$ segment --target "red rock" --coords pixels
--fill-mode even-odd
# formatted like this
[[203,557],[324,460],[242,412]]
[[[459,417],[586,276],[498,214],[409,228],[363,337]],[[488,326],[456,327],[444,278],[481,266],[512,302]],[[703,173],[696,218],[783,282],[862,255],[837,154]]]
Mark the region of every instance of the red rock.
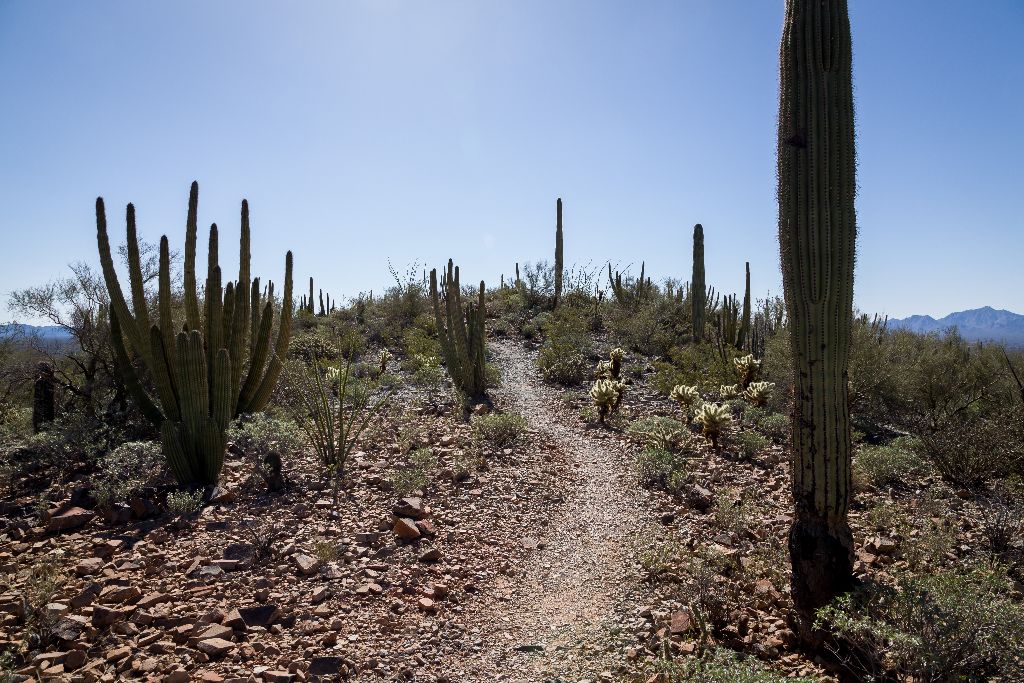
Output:
[[420,530],[414,520],[407,518],[397,518],[393,530],[394,534],[398,537],[404,540],[414,540],[418,538],[422,535]]
[[51,533],[62,532],[83,527],[87,524],[96,516],[94,512],[78,507],[72,507],[64,512],[51,517],[47,523],[46,530]]
[[219,657],[234,649],[235,645],[231,642],[220,638],[212,638],[200,641],[197,645],[197,649],[211,657]]
[[687,632],[693,628],[693,622],[691,614],[683,609],[672,612],[670,619],[670,632],[674,635],[679,635]]

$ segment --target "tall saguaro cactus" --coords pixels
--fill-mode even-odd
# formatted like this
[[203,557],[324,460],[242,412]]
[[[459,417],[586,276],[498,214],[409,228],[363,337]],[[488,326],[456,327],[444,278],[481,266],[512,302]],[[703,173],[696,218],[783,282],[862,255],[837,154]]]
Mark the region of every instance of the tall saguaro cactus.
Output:
[[554,277],[554,300],[553,307],[557,308],[561,298],[563,282],[564,263],[563,258],[563,236],[562,213],[562,199],[558,198],[556,204],[556,229],[555,252]]
[[741,324],[736,342],[737,349],[743,350],[750,334],[751,320],[751,299],[750,276],[750,264],[746,261],[745,268],[745,288],[744,293]]
[[693,256],[692,274],[690,286],[691,298],[692,335],[694,343],[700,343],[704,337],[706,302],[706,290],[704,260],[704,236],[702,224],[695,224],[693,232]]
[[486,398],[485,364],[485,304],[484,300],[485,284],[481,280],[476,304],[471,302],[466,305],[464,315],[459,278],[459,269],[449,259],[446,276],[442,277],[440,293],[436,269],[432,269],[430,275],[430,291],[441,350],[450,376],[456,387],[471,400],[478,401]]
[[851,432],[848,397],[848,370],[851,338],[855,237],[855,137],[852,80],[852,41],[846,0],[787,0],[780,54],[780,97],[778,131],[779,235],[782,272],[793,359],[795,395],[792,423],[792,481],[795,510],[789,541],[792,564],[792,596],[803,621],[804,637],[810,637],[813,612],[852,585],[852,537],[847,517],[850,500]]
[[[266,405],[280,373],[289,342],[292,310],[292,253],[287,252],[284,294],[278,335],[271,353],[274,311],[272,283],[261,298],[259,278],[250,280],[250,234],[248,204],[242,201],[239,276],[224,286],[218,259],[218,232],[215,224],[210,228],[208,268],[203,305],[199,300],[195,264],[196,256],[198,184],[193,182],[189,198],[184,269],[184,321],[175,320],[172,304],[169,245],[166,235],[160,241],[158,288],[155,316],[151,315],[144,286],[133,204],[127,206],[127,246],[131,309],[122,291],[111,254],[103,199],[96,200],[97,239],[104,280],[110,296],[111,335],[119,374],[143,412],[161,431],[165,456],[179,484],[216,484],[222,464],[226,445],[225,432],[231,419],[239,414],[259,411]],[[131,359],[129,347],[148,369],[156,390],[156,400],[149,395]]]

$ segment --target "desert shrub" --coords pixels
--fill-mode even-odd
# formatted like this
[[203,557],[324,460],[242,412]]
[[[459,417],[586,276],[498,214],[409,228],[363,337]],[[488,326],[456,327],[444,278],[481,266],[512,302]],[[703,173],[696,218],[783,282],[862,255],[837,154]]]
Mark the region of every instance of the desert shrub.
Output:
[[721,530],[739,534],[749,528],[751,516],[747,502],[740,493],[734,490],[721,491],[715,498],[713,513],[715,523]]
[[692,438],[690,432],[683,423],[672,418],[657,416],[650,416],[635,420],[628,425],[626,431],[628,435],[650,449],[678,452],[687,448]]
[[294,421],[281,417],[275,417],[263,412],[239,417],[228,429],[227,437],[244,455],[259,476],[263,478],[270,489],[279,489],[284,484],[280,477],[283,463],[302,449],[305,439],[303,432]]
[[684,494],[689,475],[686,458],[680,454],[659,448],[647,447],[637,456],[636,465],[637,476],[643,486],[661,489],[674,496],[680,496]]
[[544,341],[538,354],[537,364],[545,381],[566,385],[574,385],[586,380],[590,374],[588,357],[592,344],[583,310],[563,306],[547,316],[543,324]]
[[1012,562],[1020,552],[1017,542],[1024,534],[1024,486],[999,483],[992,492],[981,500],[980,527],[991,559]]
[[430,358],[440,358],[440,345],[437,339],[429,334],[426,330],[418,326],[408,328],[403,332],[401,346],[402,349],[407,358],[419,357]]
[[471,420],[475,439],[479,442],[485,444],[492,450],[499,450],[510,448],[520,442],[527,430],[527,421],[518,414],[506,412],[507,413],[491,413],[486,415],[476,416]]
[[389,480],[396,492],[403,495],[418,491],[423,491],[429,483],[431,476],[437,465],[437,459],[431,448],[424,447],[416,449],[409,454],[406,466],[397,468],[389,475]]
[[315,361],[336,360],[340,354],[338,346],[329,339],[322,332],[314,330],[296,335],[290,342],[288,353],[290,358],[300,359],[311,365]]
[[54,555],[47,555],[39,558],[28,568],[23,587],[24,621],[28,644],[31,649],[42,648],[52,639],[52,629],[56,622],[56,615],[50,612],[47,606],[54,601],[68,580],[65,558]]
[[745,458],[751,458],[764,450],[770,446],[771,442],[766,438],[754,431],[742,430],[736,433],[731,437],[731,441],[735,444],[740,455]]
[[658,660],[654,665],[654,671],[663,675],[666,683],[682,683],[692,681],[699,681],[703,683],[812,683],[812,678],[790,678],[781,673],[772,670],[755,658],[747,657],[724,648],[714,648],[699,657],[688,657],[671,660]]
[[652,385],[659,393],[668,396],[674,386],[682,384],[687,385],[697,385],[705,394],[717,391],[722,384],[735,384],[735,372],[732,361],[735,351],[728,351],[724,358],[712,344],[691,345],[673,347],[669,352],[671,362],[657,361],[653,364],[655,369]]
[[101,474],[94,486],[94,496],[100,506],[109,507],[117,503],[126,503],[166,475],[166,462],[159,444],[152,442],[126,442],[98,460]]
[[637,307],[614,306],[609,309],[608,326],[615,340],[624,347],[649,356],[666,357],[674,347],[680,346],[690,339],[689,309],[676,300],[658,296],[652,292],[652,296]]
[[854,475],[877,488],[894,487],[906,483],[907,477],[922,472],[926,463],[915,451],[896,444],[883,445],[885,446],[863,445],[857,450],[853,460]]
[[1004,478],[1013,473],[1024,471],[1024,412],[1012,409],[990,417],[970,416],[965,419],[945,422],[940,429],[920,434],[920,451],[945,479],[958,485],[970,488],[979,487],[992,480]]
[[185,516],[193,513],[199,508],[202,501],[203,491],[199,489],[191,490],[182,489],[170,492],[167,496],[166,501],[167,509],[172,515],[179,516]]
[[790,419],[786,415],[761,408],[749,407],[744,412],[744,420],[753,425],[763,433],[777,443],[785,442],[790,436]]
[[943,681],[1020,680],[1024,672],[1024,610],[1005,596],[1007,588],[1005,576],[975,568],[969,571],[948,571],[933,575],[900,577],[894,586],[871,581],[818,612],[818,624],[832,632],[844,646],[839,652],[854,674],[874,680]]

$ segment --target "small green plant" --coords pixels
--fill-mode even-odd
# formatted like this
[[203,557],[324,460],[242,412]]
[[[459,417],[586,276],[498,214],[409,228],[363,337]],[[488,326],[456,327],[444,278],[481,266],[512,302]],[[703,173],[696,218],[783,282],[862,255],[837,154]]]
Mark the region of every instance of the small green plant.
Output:
[[685,492],[689,477],[687,461],[681,454],[658,448],[646,448],[637,456],[636,467],[638,478],[644,486],[662,489],[674,496],[682,496]]
[[325,540],[319,540],[314,543],[312,552],[315,557],[324,562],[338,561],[343,555],[341,548],[335,543]]
[[229,441],[233,442],[236,450],[240,451],[263,480],[270,491],[279,491],[284,488],[283,464],[290,457],[301,450],[305,441],[303,433],[292,420],[261,413],[239,416],[229,428],[227,434]]
[[649,580],[662,579],[671,574],[676,569],[684,550],[676,543],[672,541],[667,542],[652,545],[641,553],[639,559],[641,567]]
[[525,419],[516,413],[491,413],[486,415],[476,416],[471,420],[475,439],[493,450],[501,450],[513,447],[523,439],[528,426]]
[[424,447],[414,450],[408,457],[408,465],[394,470],[390,476],[389,480],[396,492],[403,495],[424,490],[430,481],[431,476],[437,465],[437,459],[431,448]]
[[693,422],[701,427],[702,433],[712,444],[714,448],[718,451],[720,435],[732,424],[731,412],[726,407],[711,403],[705,403],[696,410]]
[[655,660],[652,666],[653,672],[662,675],[667,683],[699,682],[704,683],[813,683],[813,678],[790,678],[781,673],[772,670],[756,659],[720,647],[713,648],[699,657],[691,657]]
[[766,449],[771,445],[770,441],[756,432],[745,430],[737,432],[732,440],[736,445],[741,456],[748,459],[753,457]]
[[203,491],[200,489],[181,489],[168,493],[166,501],[167,508],[170,513],[177,517],[185,517],[197,511],[202,503]]
[[738,492],[733,490],[728,490],[720,493],[715,497],[714,508],[714,519],[717,526],[724,531],[739,534],[746,530],[750,525],[750,516],[746,502]]
[[138,495],[147,487],[155,483],[166,473],[165,462],[160,445],[153,442],[138,441],[125,443],[99,459],[101,476],[94,486],[94,495],[100,507],[109,508],[117,503],[129,503],[131,498]]
[[635,420],[628,425],[626,429],[627,434],[641,443],[647,448],[672,452],[679,452],[686,449],[690,443],[691,434],[682,422],[669,417],[655,416],[650,416]]
[[788,439],[790,431],[790,421],[788,417],[780,413],[771,412],[763,408],[751,407],[744,412],[744,419],[755,426],[763,433],[777,443],[781,443]]
[[894,445],[879,446],[863,445],[857,451],[853,460],[854,475],[858,480],[862,480],[876,488],[896,487],[907,483],[907,478],[923,471],[927,462],[913,451]]

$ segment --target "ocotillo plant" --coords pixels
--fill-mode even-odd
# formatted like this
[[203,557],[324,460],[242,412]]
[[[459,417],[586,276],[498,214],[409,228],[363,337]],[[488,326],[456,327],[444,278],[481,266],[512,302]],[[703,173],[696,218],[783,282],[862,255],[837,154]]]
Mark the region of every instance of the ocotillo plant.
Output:
[[702,224],[695,224],[693,232],[692,274],[690,286],[692,313],[691,311],[693,343],[700,343],[704,337],[705,322],[706,292],[704,260],[704,237]]
[[[268,299],[261,299],[258,277],[250,281],[250,237],[248,204],[242,201],[239,277],[222,288],[216,224],[210,228],[208,270],[203,306],[201,310],[195,273],[198,185],[193,182],[189,198],[184,269],[184,326],[173,317],[168,237],[161,237],[157,304],[153,323],[144,286],[133,204],[127,206],[127,248],[132,307],[128,305],[120,285],[111,254],[103,199],[96,199],[97,238],[102,269],[110,300],[111,334],[119,375],[143,412],[161,431],[164,453],[178,483],[216,484],[226,448],[225,430],[235,415],[260,411],[268,401],[276,383],[289,342],[292,308],[292,254],[286,256],[285,288],[277,340],[271,352],[273,318],[272,287]],[[147,392],[129,354],[129,346],[148,369],[156,389],[156,401]]]
[[459,270],[450,258],[446,276],[442,277],[440,293],[438,289],[437,270],[433,269],[430,274],[430,291],[442,354],[450,376],[456,387],[469,399],[475,401],[486,399],[485,362],[485,305],[484,301],[485,283],[480,282],[477,304],[471,302],[463,309],[459,278]]
[[851,436],[848,391],[848,369],[852,334],[855,236],[855,135],[852,78],[852,44],[847,0],[787,0],[780,54],[780,98],[778,122],[778,183],[780,255],[792,353],[795,395],[792,422],[792,481],[795,512],[788,540],[792,564],[792,597],[802,619],[801,630],[804,641],[812,641],[814,611],[852,586],[853,541],[847,517],[850,502]]
[[555,253],[554,276],[554,303],[553,305],[556,309],[561,298],[562,290],[564,265],[563,258],[563,236],[562,213],[562,199],[558,198],[556,204],[556,230]]

